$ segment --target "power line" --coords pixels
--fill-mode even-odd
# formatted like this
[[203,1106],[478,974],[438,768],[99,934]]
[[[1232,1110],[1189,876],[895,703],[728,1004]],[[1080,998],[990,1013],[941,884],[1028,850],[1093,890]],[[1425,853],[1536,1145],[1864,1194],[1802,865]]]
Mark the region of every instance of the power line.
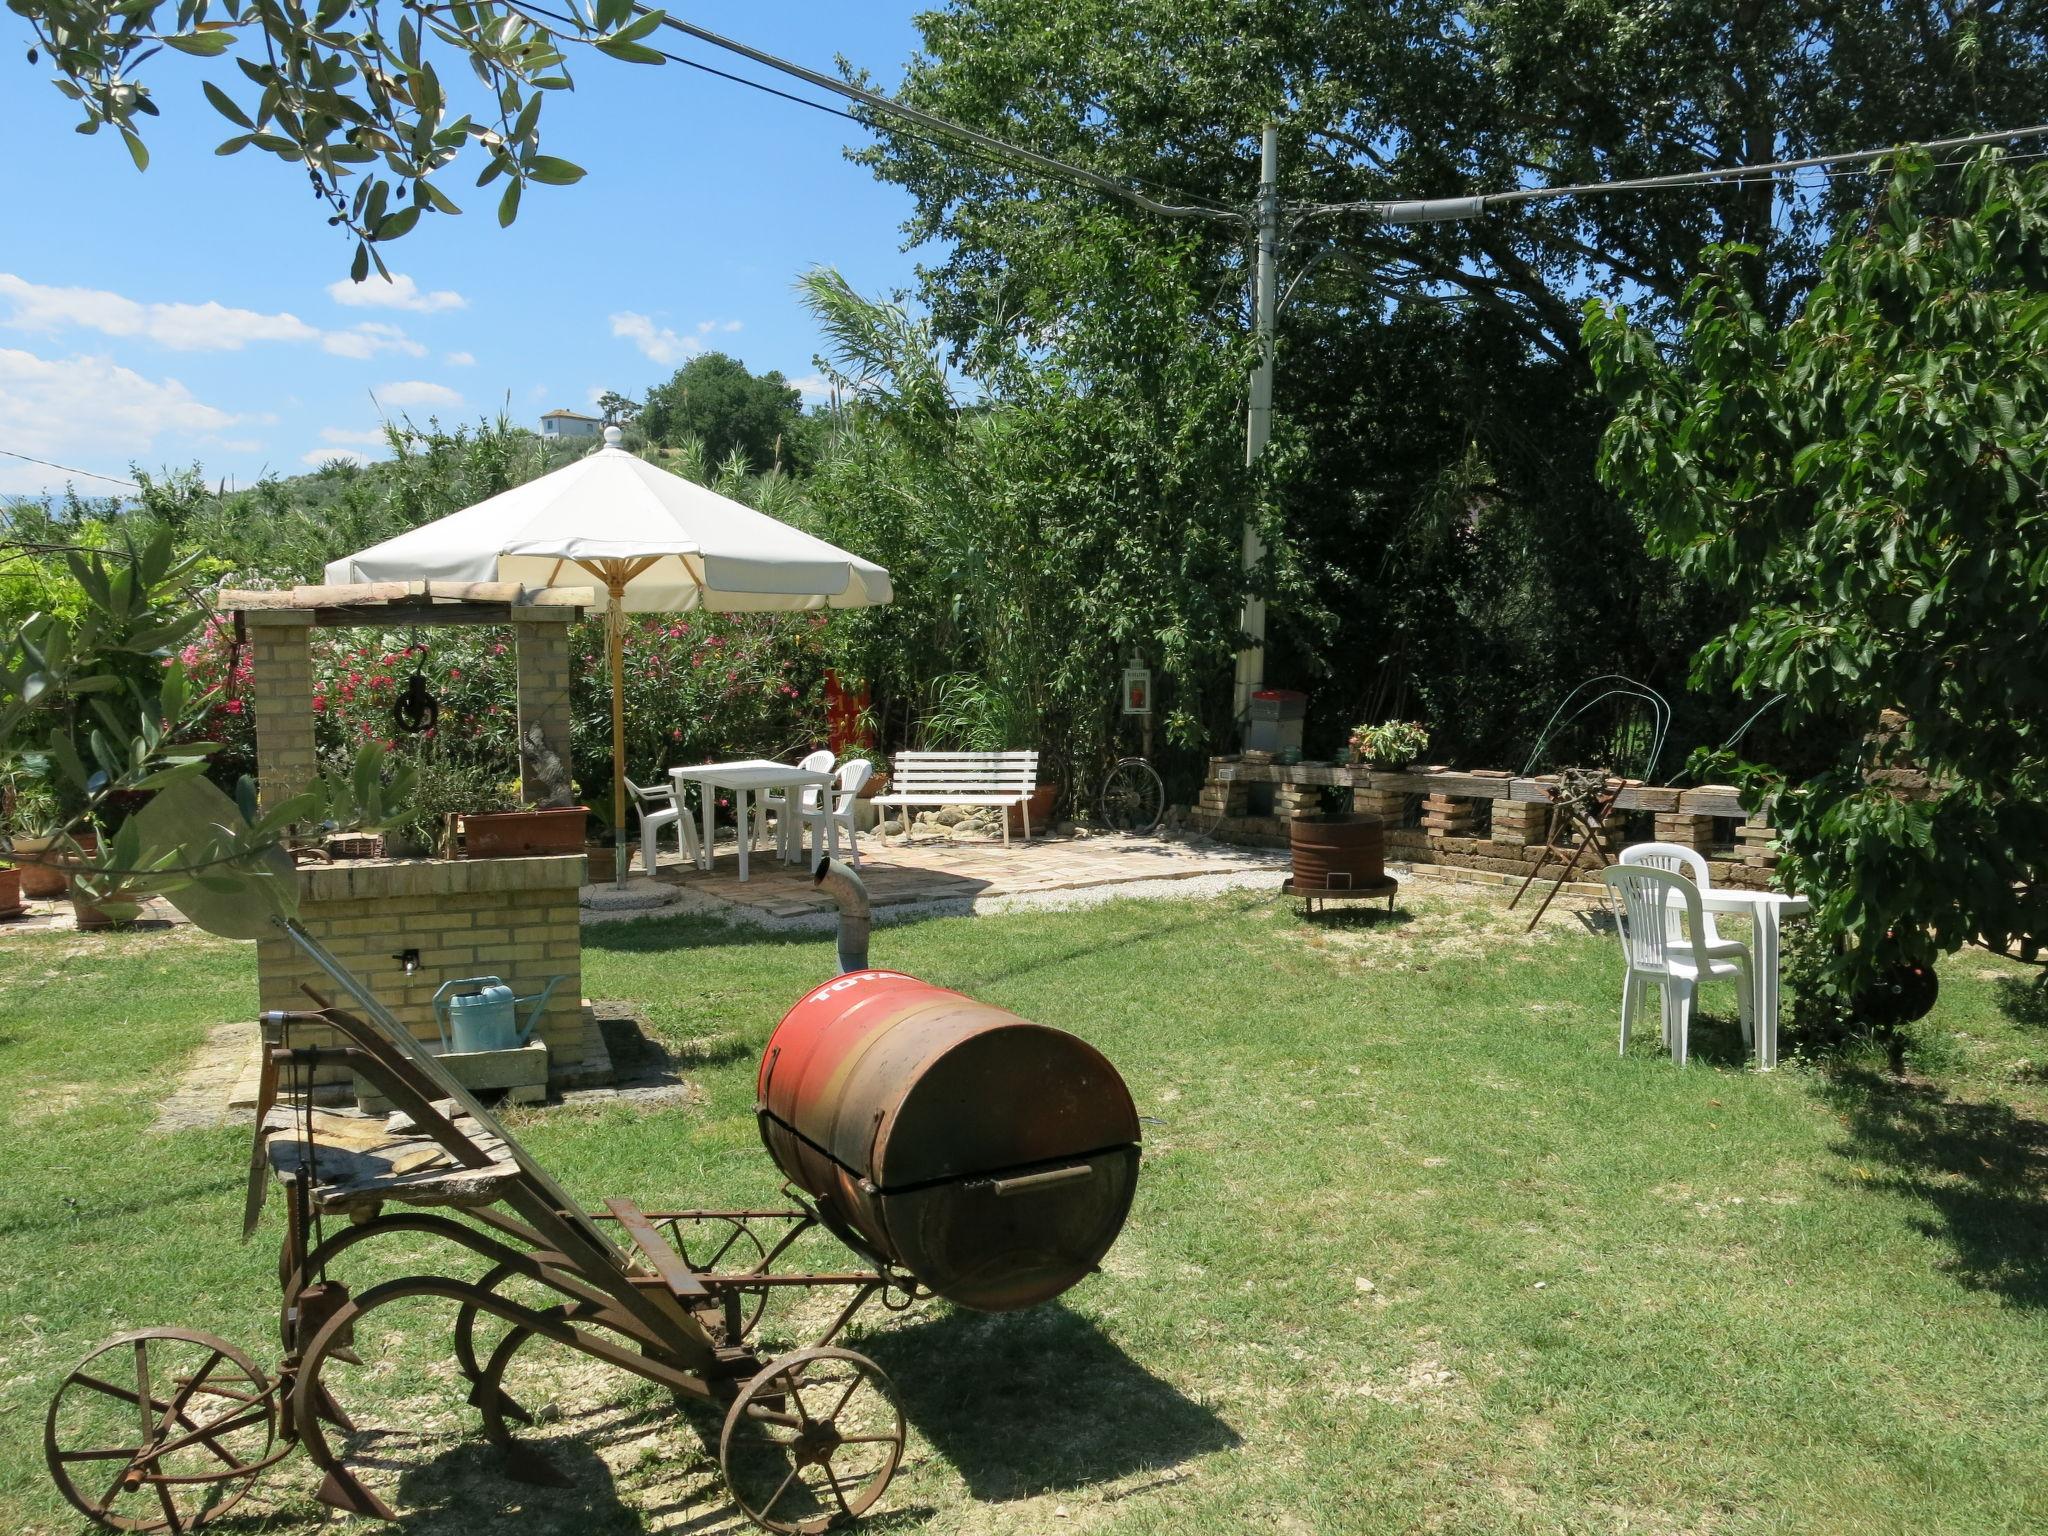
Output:
[[1905,152],[1946,150],[2048,136],[2048,124],[1978,133],[1891,147],[1617,181],[1512,190],[1506,192],[1414,200],[1384,200],[1298,205],[1302,217],[1362,213],[1393,223],[1449,222],[1471,218],[1495,208],[1561,198],[1783,179],[1798,171],[1865,164]]
[[660,15],[660,25],[857,103],[870,110],[976,146],[989,153],[1021,161],[1069,182],[1078,182],[1118,198],[1144,210],[1164,217],[1213,219],[1248,225],[1253,221],[1245,211],[1214,204],[1163,203],[1114,178],[998,138],[939,115],[849,83],[636,3],[635,13]]
[[[948,152],[960,153],[1011,172],[1019,170],[1018,157],[1041,167],[1050,164],[1090,185],[1113,191],[1119,196],[1163,212],[1172,209],[1097,174],[981,134],[949,120],[890,103],[900,114],[914,113],[947,126],[934,134],[899,122],[886,129]],[[877,126],[856,113],[772,86],[759,80],[722,69],[660,47],[651,49],[665,60],[846,121],[871,132]],[[510,8],[569,29],[583,28],[585,22],[529,0],[509,0]],[[1190,214],[1247,223],[1249,217],[1220,204],[1190,208]],[[846,93],[888,103],[889,98],[847,87]],[[800,78],[830,79],[790,65]],[[999,147],[996,152],[977,147],[976,139]],[[942,132],[970,142],[946,142]],[[1167,189],[1175,197],[1188,198],[1194,195]],[[752,54],[744,45],[731,44],[737,50]],[[1141,178],[1132,178],[1141,184],[1158,186]]]
[[[859,124],[860,119],[838,107],[785,91],[761,81],[726,71],[694,59],[657,48],[657,52],[666,60],[816,111]],[[586,24],[580,19],[525,0],[517,0],[509,8],[573,29],[583,28]]]
[[102,481],[139,491],[141,487],[136,483],[64,465],[11,450],[0,448],[0,454],[19,460],[86,478]]

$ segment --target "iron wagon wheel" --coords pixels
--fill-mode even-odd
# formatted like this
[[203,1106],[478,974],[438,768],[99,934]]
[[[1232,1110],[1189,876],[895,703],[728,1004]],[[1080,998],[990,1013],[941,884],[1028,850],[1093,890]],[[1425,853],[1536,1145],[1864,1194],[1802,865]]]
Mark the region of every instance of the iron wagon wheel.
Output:
[[[699,1274],[752,1274],[767,1265],[767,1250],[746,1222],[729,1216],[705,1215],[670,1219],[666,1223],[672,1243]],[[719,1329],[722,1343],[730,1347],[744,1342],[754,1331],[767,1307],[771,1286],[723,1286],[719,1289],[737,1293],[738,1330]],[[684,1222],[694,1225],[723,1222],[732,1229],[708,1256],[691,1252],[681,1233]]]
[[364,1484],[330,1443],[322,1419],[334,1417],[324,1410],[331,1399],[322,1377],[327,1363],[343,1354],[366,1317],[383,1306],[412,1300],[439,1299],[474,1305],[482,1311],[499,1312],[512,1304],[477,1285],[440,1276],[414,1275],[381,1282],[348,1301],[328,1318],[306,1347],[295,1380],[290,1406],[295,1431],[310,1460],[327,1475],[317,1497],[331,1507],[392,1521],[398,1517],[378,1493]]
[[[527,1458],[512,1428],[513,1424],[530,1426],[545,1415],[548,1404],[527,1405],[504,1387],[505,1374],[519,1351],[538,1336],[531,1326],[514,1323],[497,1343],[479,1375],[471,1400],[483,1417],[486,1439],[516,1458]],[[584,1328],[601,1327],[624,1343],[648,1353],[643,1338],[612,1327],[601,1320],[602,1308],[595,1303],[578,1301],[550,1308],[547,1317]]]
[[182,1329],[152,1328],[124,1334],[103,1343],[74,1367],[53,1396],[45,1419],[44,1456],[53,1481],[69,1503],[102,1527],[123,1531],[184,1533],[198,1530],[242,1500],[262,1472],[292,1449],[277,1446],[278,1415],[273,1385],[253,1361],[225,1341],[206,1334]]
[[1099,797],[1099,811],[1104,824],[1114,830],[1134,834],[1149,833],[1157,826],[1165,811],[1165,789],[1158,774],[1144,758],[1128,757],[1119,761],[1105,778]]
[[[465,1300],[458,1309],[453,1329],[453,1349],[459,1368],[470,1382],[482,1384],[485,1369],[476,1352],[475,1326],[479,1315],[479,1308],[473,1300]],[[487,1292],[495,1291],[504,1281],[524,1272],[519,1266],[511,1263],[496,1264],[475,1282],[477,1289]]]
[[905,1420],[887,1376],[876,1363],[849,1349],[830,1346],[802,1350],[776,1359],[747,1381],[727,1412],[719,1443],[720,1464],[737,1505],[755,1524],[784,1536],[809,1536],[864,1513],[881,1497],[901,1461],[906,1437]]

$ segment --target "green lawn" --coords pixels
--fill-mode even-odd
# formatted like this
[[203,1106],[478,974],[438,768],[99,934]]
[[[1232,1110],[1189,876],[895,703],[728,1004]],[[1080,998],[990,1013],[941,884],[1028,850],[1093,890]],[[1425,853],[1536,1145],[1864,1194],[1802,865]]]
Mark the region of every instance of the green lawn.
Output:
[[[1903,1086],[1865,1072],[1741,1071],[1730,1021],[1709,1022],[1684,1073],[1644,1046],[1616,1058],[1619,953],[1568,916],[1527,942],[1489,893],[1417,894],[1408,923],[1311,929],[1267,899],[1123,903],[1081,912],[942,920],[877,930],[875,958],[1088,1036],[1121,1067],[1147,1119],[1147,1160],[1130,1222],[1101,1275],[1038,1312],[983,1318],[927,1303],[901,1319],[877,1311],[850,1341],[890,1369],[912,1422],[911,1456],[870,1529],[937,1532],[1988,1533],[2048,1530],[2048,1069],[2048,1041],[2002,962],[1959,956]],[[40,1466],[40,1411],[55,1378],[100,1336],[153,1321],[209,1329],[274,1360],[274,1232],[237,1244],[245,1132],[149,1133],[155,1108],[211,1025],[253,1005],[250,952],[200,936],[11,936],[0,952],[0,1530],[73,1531]],[[694,1106],[541,1112],[521,1124],[530,1146],[582,1195],[627,1194],[644,1205],[765,1201],[778,1185],[750,1117],[755,1053],[784,1006],[830,970],[832,945],[673,919],[588,930],[586,990],[641,1003],[703,1094]],[[556,1493],[501,1481],[449,1395],[404,1487],[418,1533],[733,1529],[696,1429],[621,1377],[602,1379],[568,1449],[576,1486]],[[447,1385],[431,1318],[388,1357],[370,1350],[360,1402],[419,1403]],[[318,1519],[307,1462],[281,1466],[232,1531],[309,1531]],[[798,1339],[802,1312],[768,1328]]]

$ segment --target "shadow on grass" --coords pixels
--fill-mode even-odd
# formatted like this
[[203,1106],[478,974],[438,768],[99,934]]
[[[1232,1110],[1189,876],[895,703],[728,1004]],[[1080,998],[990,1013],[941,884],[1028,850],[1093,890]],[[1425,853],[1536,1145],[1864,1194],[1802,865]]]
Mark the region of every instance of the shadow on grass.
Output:
[[1295,908],[1295,914],[1301,921],[1321,927],[1343,930],[1369,930],[1379,928],[1399,928],[1415,921],[1414,915],[1404,907],[1391,910],[1381,906],[1366,906],[1363,901],[1356,903],[1326,901],[1320,911],[1310,912]]
[[240,1171],[231,1171],[215,1177],[188,1180],[172,1188],[140,1181],[126,1187],[122,1198],[80,1198],[62,1195],[0,1214],[0,1238],[37,1232],[50,1236],[81,1233],[81,1229],[158,1210],[215,1200],[244,1184]]
[[1997,1102],[1962,1099],[1926,1082],[1894,1079],[1863,1068],[1842,1068],[1828,1081],[1827,1098],[1845,1118],[1849,1139],[1836,1148],[1847,1158],[1885,1165],[1875,1187],[1923,1209],[1910,1223],[1915,1230],[1946,1245],[1954,1257],[1943,1265],[1969,1288],[1993,1292],[2022,1307],[2048,1306],[2048,1124]]
[[1999,1009],[2008,1019],[2017,1024],[2036,1027],[2048,1026],[2048,975],[2032,981],[2010,976],[1999,978],[1996,985],[1996,998]]
[[1135,1473],[1163,1471],[1203,1455],[1236,1447],[1241,1438],[1224,1419],[1134,1362],[1093,1321],[1056,1303],[1010,1314],[952,1313],[908,1327],[878,1330],[856,1344],[889,1372],[908,1418],[939,1454],[958,1470],[976,1499],[1000,1501],[1115,1480]]

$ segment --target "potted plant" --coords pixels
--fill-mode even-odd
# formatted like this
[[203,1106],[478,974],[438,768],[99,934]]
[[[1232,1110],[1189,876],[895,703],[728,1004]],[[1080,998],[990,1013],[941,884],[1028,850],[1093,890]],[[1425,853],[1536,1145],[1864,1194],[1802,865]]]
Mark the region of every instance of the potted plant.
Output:
[[1392,721],[1376,725],[1360,724],[1350,734],[1350,744],[1354,760],[1385,771],[1400,771],[1412,764],[1429,746],[1429,734],[1423,723],[1411,721]]
[[[10,759],[0,773],[0,831],[5,831],[11,891],[0,885],[0,910],[19,904],[22,897],[38,900],[60,899],[66,892],[66,878],[54,855],[63,842],[56,829],[61,819],[57,802],[47,783],[29,771],[19,757]],[[92,852],[97,843],[89,831],[81,834],[85,842],[80,851]]]
[[585,852],[585,829],[590,814],[587,807],[574,803],[573,783],[567,766],[547,744],[536,724],[521,738],[521,754],[527,778],[539,791],[539,805],[521,809],[515,800],[510,808],[470,808],[463,813],[462,822],[465,855],[472,858],[581,854]]

